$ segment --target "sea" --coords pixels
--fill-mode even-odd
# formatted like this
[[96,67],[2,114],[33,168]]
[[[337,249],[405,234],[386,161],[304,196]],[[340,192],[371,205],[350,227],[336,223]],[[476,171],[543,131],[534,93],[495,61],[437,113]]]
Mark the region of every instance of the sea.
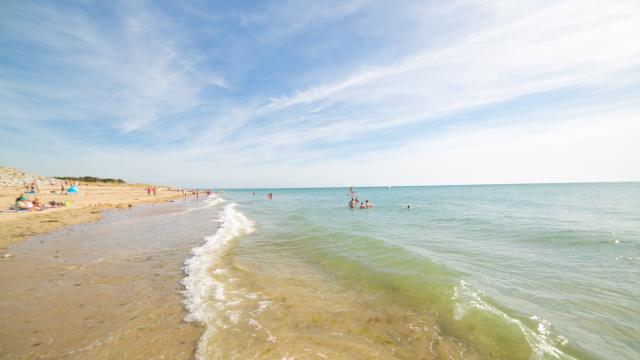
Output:
[[184,302],[188,313],[187,320],[201,323],[205,328],[195,355],[200,359],[640,359],[640,183],[583,183],[559,184],[396,187],[364,187],[354,189],[360,201],[369,200],[374,208],[349,208],[349,188],[270,189],[225,190],[191,208],[200,213],[198,220],[211,222],[212,233],[204,238],[184,265]]

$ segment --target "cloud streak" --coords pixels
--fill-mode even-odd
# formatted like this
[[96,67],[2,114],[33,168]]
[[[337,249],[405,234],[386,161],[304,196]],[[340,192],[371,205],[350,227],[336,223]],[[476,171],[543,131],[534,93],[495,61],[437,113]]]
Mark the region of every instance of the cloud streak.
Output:
[[[58,6],[42,3],[12,2],[7,8],[4,16],[8,29],[8,36],[3,39],[17,48],[34,52],[46,58],[42,63],[32,65],[44,78],[42,82],[26,82],[18,76],[10,76],[3,81],[5,86],[19,89],[23,101],[28,102],[30,98],[46,98],[57,103],[50,109],[55,112],[83,103],[92,108],[77,108],[74,114],[62,114],[66,118],[75,118],[79,119],[98,118],[108,121],[116,121],[113,125],[122,131],[129,132],[151,126],[157,121],[198,106],[202,103],[201,92],[209,86],[228,87],[224,79],[213,72],[207,72],[198,68],[203,60],[196,50],[189,48],[181,38],[186,36],[172,20],[151,10],[142,3],[120,6],[115,11],[116,19],[114,23],[101,22],[98,13],[74,5]],[[56,71],[65,75],[59,76]]]
[[[588,152],[589,143],[575,140],[581,122],[605,132],[609,121],[618,125],[611,129],[612,144],[625,133],[619,129],[637,130],[631,119],[639,114],[640,47],[630,45],[640,34],[640,3],[620,0],[603,4],[597,1],[527,2],[515,6],[509,1],[468,1],[442,5],[419,3],[401,9],[381,2],[356,1],[333,4],[286,2],[248,8],[242,5],[215,6],[196,2],[167,6],[142,2],[103,4],[100,9],[71,3],[55,4],[10,2],[2,16],[1,49],[14,60],[0,61],[0,134],[30,136],[64,156],[81,147],[87,154],[82,166],[57,163],[60,168],[93,169],[90,158],[102,160],[111,177],[127,177],[127,173],[153,173],[159,165],[155,158],[180,164],[184,171],[193,175],[178,178],[158,173],[176,181],[203,181],[197,177],[230,185],[258,185],[259,179],[272,179],[271,167],[298,183],[289,185],[319,184],[311,174],[326,174],[325,184],[338,184],[355,160],[378,165],[380,182],[385,179],[383,167],[395,168],[387,153],[408,161],[441,163],[429,153],[438,153],[462,168],[480,163],[488,169],[513,164],[496,151],[478,160],[469,149],[486,147],[487,143],[502,143],[501,152],[522,143],[548,144],[548,126],[557,124],[556,132]],[[590,174],[576,171],[573,177],[563,172],[560,160],[546,170],[549,178],[605,178],[608,170],[604,159]],[[493,171],[483,179],[533,179],[535,174],[519,169],[520,175]],[[459,181],[441,166],[441,179],[415,173],[411,181]],[[629,179],[636,173],[618,166],[614,177]],[[613,146],[599,148],[605,158],[622,150]],[[6,151],[3,160],[26,157],[16,152]],[[640,151],[632,142],[624,142],[629,152]],[[589,109],[600,116],[587,119],[583,109]],[[456,146],[443,142],[455,138],[465,142]],[[603,139],[585,135],[594,146]],[[509,135],[519,139],[517,143],[507,141]],[[297,16],[304,7],[309,16]],[[46,135],[33,127],[47,129]],[[541,151],[540,160],[550,155]]]

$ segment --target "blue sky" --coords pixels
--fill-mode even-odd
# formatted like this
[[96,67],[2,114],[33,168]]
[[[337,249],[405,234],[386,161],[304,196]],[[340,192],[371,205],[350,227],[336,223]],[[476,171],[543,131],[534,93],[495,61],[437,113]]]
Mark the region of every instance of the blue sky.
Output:
[[640,180],[640,4],[636,1],[404,1],[175,1],[51,2],[3,1],[0,20],[0,164],[50,175],[91,175],[186,186],[229,187],[395,185]]

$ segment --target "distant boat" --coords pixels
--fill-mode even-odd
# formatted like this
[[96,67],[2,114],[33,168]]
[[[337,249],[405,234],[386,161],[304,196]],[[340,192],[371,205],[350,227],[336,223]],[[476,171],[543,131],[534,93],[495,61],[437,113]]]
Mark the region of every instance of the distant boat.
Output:
[[386,189],[391,189],[391,186],[386,186]]

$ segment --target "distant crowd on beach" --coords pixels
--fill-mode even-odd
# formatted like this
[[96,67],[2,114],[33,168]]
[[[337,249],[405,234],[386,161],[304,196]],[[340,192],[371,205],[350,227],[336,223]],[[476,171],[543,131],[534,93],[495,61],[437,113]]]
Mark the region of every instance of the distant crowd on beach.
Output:
[[[213,190],[209,189],[203,189],[205,190],[197,189],[191,189],[191,190],[182,188],[184,189],[182,189],[178,190],[182,193],[184,199],[186,200],[188,195],[192,195],[197,201],[199,199],[201,195],[207,197],[205,198],[209,198],[215,196],[215,194]],[[155,190],[153,190],[153,193],[155,197]]]
[[[36,195],[40,193],[40,186],[34,181],[29,184],[25,182],[24,187],[25,187],[25,191],[15,199],[15,202],[13,207],[5,211],[39,211],[51,208],[70,206],[71,204],[68,200],[63,202],[59,201],[50,201],[46,203],[42,202]],[[78,183],[72,184],[65,180],[65,182],[60,184],[60,192],[52,191],[49,193],[52,194],[65,195],[78,193]]]
[[348,194],[350,197],[350,199],[348,204],[349,208],[358,208],[362,209],[373,208],[374,206],[372,202],[371,202],[367,199],[363,202],[360,201],[356,192],[353,187],[350,187],[349,190]]

